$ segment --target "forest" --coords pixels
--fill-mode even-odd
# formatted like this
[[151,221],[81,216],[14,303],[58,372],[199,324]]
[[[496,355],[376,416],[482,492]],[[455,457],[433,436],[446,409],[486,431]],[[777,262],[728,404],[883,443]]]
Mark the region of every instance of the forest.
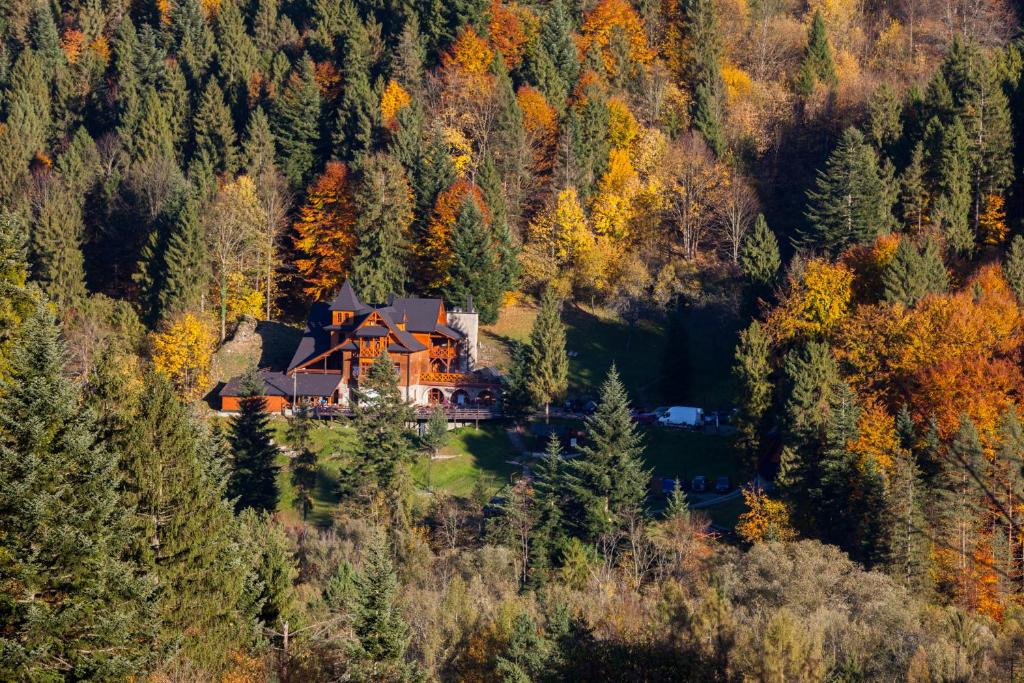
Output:
[[[719,681],[724,683],[1024,681],[1024,42],[1020,6],[1013,0],[9,0],[0,4],[0,681],[302,682],[307,681]],[[501,401],[510,440],[565,401],[577,360],[566,346],[568,316],[598,309],[625,326],[669,329],[666,358],[639,345],[604,359],[579,452],[568,456],[559,437],[502,489],[451,492],[429,478],[433,462],[453,447],[442,410],[417,429],[385,350],[359,382],[358,402],[339,427],[299,405],[287,418],[267,413],[255,364],[245,372],[240,410],[229,417],[213,409],[218,352],[249,319],[301,328],[312,303],[329,300],[349,280],[368,303],[407,293],[476,308],[484,330],[525,309],[535,315],[521,340],[509,339]],[[651,432],[633,418],[649,388],[628,380],[638,363],[668,386],[693,386],[697,344],[727,349],[730,365],[712,383],[733,387],[730,451],[743,466],[742,512],[728,529],[691,504],[681,486],[652,489]],[[715,310],[729,330],[679,323]]]

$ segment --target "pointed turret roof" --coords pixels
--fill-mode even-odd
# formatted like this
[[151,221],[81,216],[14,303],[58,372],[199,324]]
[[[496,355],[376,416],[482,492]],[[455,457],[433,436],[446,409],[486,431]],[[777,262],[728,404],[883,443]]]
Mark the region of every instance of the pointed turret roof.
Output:
[[360,311],[366,307],[359,299],[351,285],[347,279],[342,286],[338,294],[330,306],[330,310],[335,311]]

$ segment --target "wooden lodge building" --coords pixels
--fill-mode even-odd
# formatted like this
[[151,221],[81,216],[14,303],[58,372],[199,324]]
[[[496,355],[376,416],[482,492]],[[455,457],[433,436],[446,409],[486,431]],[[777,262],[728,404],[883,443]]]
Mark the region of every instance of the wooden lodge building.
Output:
[[[268,411],[279,411],[291,406],[295,398],[322,407],[347,407],[360,380],[385,347],[399,376],[399,385],[407,401],[416,406],[440,404],[455,407],[485,406],[495,403],[499,389],[498,376],[488,369],[476,369],[478,338],[478,315],[475,311],[447,310],[442,299],[391,296],[386,304],[364,304],[346,280],[333,302],[317,302],[311,309],[303,336],[286,371],[261,370]],[[242,378],[234,377],[219,391],[221,410],[238,411]]]

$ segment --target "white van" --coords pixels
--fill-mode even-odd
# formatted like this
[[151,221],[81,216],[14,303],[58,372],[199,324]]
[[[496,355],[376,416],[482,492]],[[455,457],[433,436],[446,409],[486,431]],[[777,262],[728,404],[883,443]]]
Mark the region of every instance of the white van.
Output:
[[703,424],[703,409],[696,407],[678,406],[674,406],[667,409],[664,414],[658,418],[658,422],[664,426],[680,426],[696,427]]

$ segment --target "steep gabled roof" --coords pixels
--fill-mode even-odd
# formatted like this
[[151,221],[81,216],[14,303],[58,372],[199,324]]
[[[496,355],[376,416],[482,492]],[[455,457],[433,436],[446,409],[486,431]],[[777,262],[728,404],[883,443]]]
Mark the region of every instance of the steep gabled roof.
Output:
[[[323,397],[330,396],[338,387],[341,382],[341,376],[329,374],[314,374],[298,373],[292,377],[280,372],[260,371],[260,375],[263,382],[263,388],[265,396],[280,396],[291,397],[294,390],[300,396],[312,396]],[[218,393],[222,396],[243,396],[242,377],[232,377]]]
[[297,366],[327,351],[330,343],[330,335],[326,328],[332,322],[329,307],[325,302],[318,302],[311,307],[306,327],[304,333],[288,367],[289,372]]
[[348,279],[343,284],[338,294],[330,305],[330,311],[352,311],[354,312],[363,310],[366,306],[359,299],[351,285]]
[[400,320],[403,315],[408,316],[407,329],[412,332],[428,333],[436,331],[443,304],[441,299],[429,298],[395,297],[389,307],[396,313],[395,318]]

